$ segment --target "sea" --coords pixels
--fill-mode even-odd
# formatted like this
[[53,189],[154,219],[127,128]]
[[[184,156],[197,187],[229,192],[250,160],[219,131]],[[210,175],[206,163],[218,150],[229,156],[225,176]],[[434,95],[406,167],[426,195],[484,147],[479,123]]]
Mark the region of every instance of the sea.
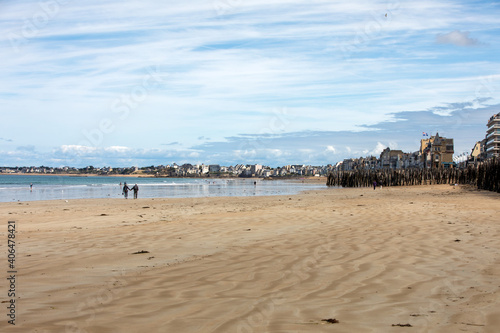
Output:
[[[230,196],[257,196],[292,195],[303,191],[324,188],[326,185],[303,182],[299,179],[295,180],[267,180],[252,178],[220,179],[210,178],[163,178],[129,177],[81,176],[32,175],[0,175],[0,202],[17,202],[45,200],[92,199],[107,198],[123,198],[122,189],[124,183],[131,187],[135,184],[139,186],[138,198],[184,198]],[[133,193],[129,191],[129,198],[133,197]]]

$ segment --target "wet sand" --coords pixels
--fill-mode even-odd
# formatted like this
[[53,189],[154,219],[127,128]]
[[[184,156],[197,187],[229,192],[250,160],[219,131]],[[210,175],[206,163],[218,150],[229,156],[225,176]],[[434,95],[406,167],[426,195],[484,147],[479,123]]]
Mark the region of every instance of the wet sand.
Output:
[[0,213],[4,226],[0,236],[4,259],[3,272],[7,272],[7,220],[16,222],[16,327],[7,324],[7,279],[0,283],[0,300],[4,303],[0,331],[27,332],[400,332],[497,332],[500,325],[500,194],[446,185],[376,189],[328,189],[291,196],[170,199],[110,199],[0,203]]

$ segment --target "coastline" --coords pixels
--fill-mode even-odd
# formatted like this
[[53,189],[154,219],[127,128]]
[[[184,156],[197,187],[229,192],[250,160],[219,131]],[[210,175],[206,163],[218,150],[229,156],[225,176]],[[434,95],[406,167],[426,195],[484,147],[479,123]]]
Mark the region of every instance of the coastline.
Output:
[[267,181],[283,180],[284,181],[303,181],[311,183],[322,183],[326,184],[327,178],[326,176],[322,176],[318,177],[311,176],[283,177],[238,177],[218,176],[214,175],[199,177],[176,176],[176,177],[150,175],[141,173],[121,175],[121,174],[109,174],[104,175],[96,174],[79,174],[63,173],[59,174],[39,173],[0,173],[0,175],[13,176],[51,176],[74,177],[113,177],[120,178],[118,177],[147,178],[170,179],[178,178],[181,179],[223,179],[227,180],[242,179],[251,179]]
[[160,178],[153,177],[143,178],[91,177],[43,177],[30,176],[26,177],[0,177],[0,202],[25,202],[59,200],[123,198],[121,183],[137,183],[140,189],[139,198],[182,198],[205,197],[244,196],[268,196],[293,194],[306,190],[325,188],[324,182],[301,180],[301,181],[286,179],[267,181],[263,179],[249,178]]
[[74,177],[89,177],[93,176],[98,177],[134,177],[143,178],[141,177],[148,178],[155,178],[155,175],[135,174],[118,175],[112,174],[108,175],[90,174],[82,174],[60,173],[55,174],[47,173],[0,173],[0,175],[13,176],[51,176]]
[[[137,330],[186,332],[283,331],[318,332],[357,332],[388,331],[398,324],[409,324],[418,331],[435,332],[458,331],[473,327],[477,332],[492,332],[498,327],[500,311],[490,305],[499,303],[500,227],[497,223],[499,194],[446,185],[376,189],[367,188],[314,190],[294,195],[263,197],[233,197],[166,199],[94,199],[13,203],[0,203],[0,214],[16,222],[19,253],[19,300],[18,325],[23,328],[56,331],[80,329],[90,331]],[[337,325],[322,321],[330,318],[338,319]]]

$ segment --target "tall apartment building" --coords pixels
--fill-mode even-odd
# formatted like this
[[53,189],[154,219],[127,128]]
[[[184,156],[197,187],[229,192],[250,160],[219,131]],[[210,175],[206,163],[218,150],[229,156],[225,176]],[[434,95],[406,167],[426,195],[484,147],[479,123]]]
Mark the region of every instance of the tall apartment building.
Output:
[[486,141],[485,150],[487,158],[494,157],[500,157],[500,113],[492,116],[489,120],[487,124]]

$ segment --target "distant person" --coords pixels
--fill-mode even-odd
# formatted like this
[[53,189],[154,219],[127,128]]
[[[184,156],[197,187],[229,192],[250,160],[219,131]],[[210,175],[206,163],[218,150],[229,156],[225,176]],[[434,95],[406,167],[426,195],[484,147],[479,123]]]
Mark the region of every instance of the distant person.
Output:
[[130,189],[133,190],[134,198],[135,199],[137,199],[138,193],[138,191],[139,189],[137,184],[136,184]]
[[374,190],[375,190],[377,186],[377,182],[375,181],[373,181],[373,186]]
[[123,188],[122,193],[124,196],[126,200],[128,197],[128,191],[131,190],[127,185],[127,183],[125,181]]
[[30,191],[32,192],[33,185],[34,184],[30,183]]

